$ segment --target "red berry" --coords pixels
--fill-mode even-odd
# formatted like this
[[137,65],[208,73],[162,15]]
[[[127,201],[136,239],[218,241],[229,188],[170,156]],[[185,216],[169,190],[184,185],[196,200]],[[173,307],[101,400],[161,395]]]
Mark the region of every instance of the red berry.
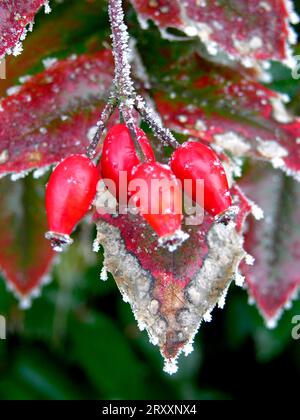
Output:
[[[128,176],[133,167],[139,164],[140,162],[135,149],[134,143],[131,137],[129,130],[125,124],[119,124],[112,127],[109,131],[104,141],[101,162],[101,172],[103,178],[112,180],[115,184],[116,190],[116,196],[118,199],[119,185],[119,174],[121,171],[126,172]],[[155,161],[155,156],[148,139],[144,132],[139,128],[137,128],[137,132],[138,140],[145,155],[148,161]]]
[[96,189],[99,178],[99,172],[97,168],[90,159],[84,155],[80,155],[76,154],[69,157],[60,162],[51,175],[46,188],[46,209],[49,227],[50,231],[56,234],[69,235],[72,231],[77,223],[82,219],[89,209],[96,193]]
[[[143,218],[148,222],[160,237],[172,236],[181,228],[182,216],[182,191],[177,179],[168,166],[153,162],[146,162],[134,167],[131,173],[129,188],[133,187],[133,195],[137,194],[136,198],[140,197],[135,204]],[[146,189],[140,188],[132,184],[132,181],[141,182],[137,180],[145,181]],[[163,181],[167,181],[165,185],[168,190],[164,190]],[[159,180],[161,183],[159,188],[158,184]],[[156,214],[150,211],[155,210]],[[152,194],[156,190],[157,194]],[[171,185],[171,189],[167,188]]]
[[232,205],[232,201],[229,189],[227,177],[223,166],[220,160],[214,151],[209,147],[203,144],[196,142],[186,142],[173,153],[171,160],[170,165],[174,173],[184,186],[184,180],[188,179],[192,180],[192,198],[196,202],[196,180],[204,180],[204,204],[199,202],[198,204],[204,207],[205,210],[214,216],[218,215],[228,209]]

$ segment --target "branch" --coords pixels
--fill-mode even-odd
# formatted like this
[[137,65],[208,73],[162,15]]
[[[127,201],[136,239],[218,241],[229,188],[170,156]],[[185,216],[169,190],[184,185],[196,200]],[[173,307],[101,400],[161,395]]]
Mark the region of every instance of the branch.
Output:
[[110,118],[115,110],[117,105],[115,100],[111,97],[105,106],[102,112],[100,119],[97,123],[98,129],[94,137],[89,145],[87,149],[87,156],[92,160],[95,156],[97,147],[101,139],[103,132],[105,129],[107,123]]
[[170,130],[164,127],[163,126],[161,121],[159,117],[155,115],[153,110],[152,110],[146,105],[145,100],[140,96],[135,97],[135,106],[137,110],[145,121],[147,122],[149,126],[153,131],[157,138],[163,141],[164,145],[168,145],[176,149],[180,145],[172,134]]
[[109,15],[112,34],[113,52],[115,63],[115,75],[110,99],[103,111],[100,120],[97,124],[99,128],[94,138],[87,149],[87,155],[91,158],[95,157],[96,150],[104,130],[107,122],[118,105],[121,114],[130,132],[140,159],[142,162],[146,158],[139,143],[136,131],[136,126],[134,116],[134,107],[148,124],[158,139],[165,145],[169,145],[174,148],[178,148],[179,144],[169,130],[163,127],[161,121],[147,105],[142,97],[137,95],[134,86],[131,76],[131,69],[129,49],[129,38],[128,29],[125,23],[122,5],[122,0],[109,0]]
[[113,47],[113,53],[115,61],[115,83],[117,90],[121,97],[120,101],[133,97],[135,93],[131,76],[131,67],[129,59],[129,45],[128,47],[129,38],[128,29],[125,23],[122,5],[122,0],[109,0],[109,14],[112,33]]

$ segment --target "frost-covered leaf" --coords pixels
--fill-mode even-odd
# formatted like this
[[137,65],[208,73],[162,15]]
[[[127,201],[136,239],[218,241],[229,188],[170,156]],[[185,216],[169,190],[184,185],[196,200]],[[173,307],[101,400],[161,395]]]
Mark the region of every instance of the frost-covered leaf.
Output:
[[0,266],[8,286],[17,296],[20,300],[21,305],[26,306],[30,303],[30,298],[36,296],[41,286],[47,279],[47,275],[49,270],[54,256],[48,241],[44,238],[44,234],[47,229],[46,217],[44,207],[44,185],[29,177],[24,180],[13,182],[8,179],[0,180]]
[[9,173],[23,174],[23,172],[35,168],[43,168],[55,163],[71,153],[80,153],[84,151],[91,138],[91,129],[99,118],[100,111],[112,80],[113,68],[113,60],[110,52],[105,50],[96,54],[74,57],[55,63],[43,72],[33,77],[21,86],[9,90],[11,95],[3,99],[0,103],[0,176]]
[[0,57],[1,57],[8,53],[12,53],[16,55],[20,54],[22,50],[21,42],[25,37],[27,32],[34,19],[35,15],[41,6],[45,4],[45,10],[48,14],[51,10],[47,0],[2,0],[0,3]]
[[293,297],[297,290],[300,283],[300,190],[299,183],[268,166],[261,166],[255,165],[241,182],[242,189],[264,212],[264,219],[260,221],[250,219],[245,239],[245,250],[256,259],[253,266],[244,266],[243,271],[245,275],[250,295],[254,298],[259,309],[270,328],[275,325],[283,310]]
[[[300,119],[291,115],[287,110],[284,102],[286,98],[258,83],[240,76],[238,73],[212,65],[201,59],[192,59],[188,56],[181,59],[180,62],[172,63],[169,79],[164,86],[161,81],[155,88],[154,96],[158,111],[162,116],[166,125],[172,130],[201,139],[223,149],[237,157],[249,156],[271,162],[274,167],[279,167],[287,173],[299,178],[300,174]],[[164,68],[161,68],[162,80],[166,80]]]
[[107,3],[103,0],[80,0],[82,1],[51,2],[52,13],[45,17],[43,13],[40,13],[36,16],[34,29],[32,33],[27,37],[22,54],[18,56],[6,56],[6,69],[7,79],[1,80],[0,87],[0,97],[6,96],[6,90],[15,84],[19,83],[19,79],[26,80],[30,75],[35,74],[43,70],[43,63],[46,67],[50,62],[49,58],[55,58],[60,59],[65,58],[75,53],[81,54],[95,52],[102,44],[103,40],[107,38],[109,23],[107,17]]
[[[211,312],[220,299],[222,304],[230,283],[244,254],[241,237],[234,223],[224,224],[215,224],[210,216],[206,215],[203,224],[196,226],[183,226],[184,231],[189,234],[189,238],[173,252],[159,246],[156,234],[139,216],[125,215],[114,216],[106,215],[96,217],[98,232],[97,241],[104,246],[105,266],[113,275],[125,301],[130,303],[140,328],[147,330],[151,342],[159,347],[166,361],[165,369],[172,374],[176,369],[176,359],[182,351],[189,353],[195,335],[203,318],[209,321]],[[249,210],[242,205],[238,216],[244,217]],[[239,206],[241,197],[237,190],[234,194],[236,206]]]
[[153,19],[162,30],[172,27],[182,30],[189,36],[198,36],[206,46],[208,53],[214,56],[218,53],[226,52],[231,59],[238,59],[247,67],[254,66],[258,62],[268,60],[283,60],[289,63],[290,57],[289,44],[295,43],[295,34],[289,26],[289,20],[293,23],[298,23],[298,18],[292,9],[292,2],[288,0],[269,0],[265,1],[257,0],[229,1],[187,0],[132,0],[143,24],[145,19]]

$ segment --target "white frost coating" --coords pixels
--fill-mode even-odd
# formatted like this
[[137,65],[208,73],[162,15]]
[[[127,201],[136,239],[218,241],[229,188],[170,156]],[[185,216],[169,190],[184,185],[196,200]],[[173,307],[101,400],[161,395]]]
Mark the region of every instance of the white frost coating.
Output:
[[255,66],[255,59],[251,58],[249,55],[255,51],[263,46],[263,40],[257,36],[253,36],[249,41],[249,39],[245,40],[241,40],[233,36],[232,39],[235,47],[242,57],[242,62],[245,66],[246,67],[251,67]]
[[52,165],[50,165],[34,170],[33,174],[33,178],[36,179],[40,178],[41,177],[50,170],[51,166]]
[[277,327],[279,318],[281,317],[281,311],[276,317],[266,320],[265,322],[268,329],[275,329]]
[[[51,283],[52,279],[51,275],[49,274],[45,274],[42,278],[40,284],[43,285],[47,285]],[[55,261],[54,262],[55,264]]]
[[88,130],[87,137],[89,141],[89,142],[93,142],[92,141],[94,138],[98,130],[98,126],[96,125],[97,126],[93,126]]
[[212,321],[212,319],[211,310],[210,310],[203,315],[203,320],[208,323]]
[[175,359],[170,359],[172,360],[165,359],[165,363],[164,366],[163,371],[170,375],[177,373],[178,369],[177,360]]
[[248,254],[247,254],[245,258],[245,262],[246,264],[251,266],[254,265],[255,259],[252,255]]
[[49,1],[46,1],[44,5],[45,13],[46,14],[50,14],[52,9],[51,8],[49,4]]
[[226,132],[228,133],[214,135],[215,143],[222,148],[227,150],[236,156],[240,156],[244,155],[251,149],[250,145],[246,142],[244,138],[234,132]]
[[289,301],[285,303],[284,308],[286,310],[290,310],[291,309],[293,305],[292,301]]
[[5,283],[6,289],[8,292],[14,292],[14,285],[10,282],[6,281]]
[[9,289],[19,301],[19,305],[20,309],[25,310],[30,309],[32,305],[33,299],[40,297],[42,287],[49,284],[52,280],[52,276],[48,273],[43,275],[39,282],[39,285],[32,289],[30,293],[25,297],[19,292],[13,283],[11,283],[9,279],[7,280],[6,284]]
[[159,246],[164,247],[162,248],[167,248],[169,252],[174,252],[189,238],[189,234],[185,232],[184,232],[180,229],[178,229],[172,236],[164,237],[159,238],[158,242]]
[[285,0],[286,7],[288,11],[289,15],[289,19],[292,24],[295,25],[299,23],[300,19],[298,15],[295,11],[294,7],[294,3],[290,0]]
[[265,11],[270,12],[272,9],[271,5],[268,3],[264,1],[261,1],[259,4],[259,6],[265,10]]
[[98,241],[97,240],[96,238],[93,243],[93,252],[94,252],[98,253],[100,249],[100,245]]
[[258,144],[257,149],[260,154],[264,157],[271,160],[276,159],[274,160],[279,159],[288,156],[288,151],[283,147],[276,141],[271,140],[269,141],[264,141],[260,139],[258,139]]
[[250,39],[249,44],[250,48],[253,50],[261,48],[263,46],[263,42],[262,39],[257,36],[254,36]]
[[245,277],[238,272],[237,272],[235,276],[235,282],[236,286],[240,287],[244,287],[243,286],[245,282]]
[[45,69],[49,69],[51,67],[55,64],[56,64],[58,60],[56,59],[58,58],[53,57],[50,57],[43,59],[42,62]]
[[181,2],[177,2],[180,7],[182,21],[184,22],[184,27],[183,29],[187,36],[193,37],[198,36],[205,46],[209,54],[213,56],[217,55],[219,49],[217,43],[211,39],[213,33],[213,29],[206,23],[202,22],[196,22],[191,20],[187,15],[186,10],[186,6]]
[[138,21],[140,25],[143,30],[147,30],[149,28],[149,24],[147,19],[142,18],[140,13],[137,14]]
[[265,323],[268,329],[274,329],[277,327],[278,323],[278,322],[282,316],[284,309],[288,309],[287,310],[291,308],[293,300],[297,299],[298,298],[299,290],[297,287],[294,292],[291,295],[289,299],[285,304],[283,308],[279,309],[276,314],[272,318],[266,319],[264,314],[262,312],[262,315],[265,319]]
[[284,167],[285,163],[283,159],[279,158],[275,158],[271,160],[271,162],[272,166],[276,169],[280,169]]
[[100,274],[100,279],[105,282],[108,280],[108,274],[106,266],[105,267],[104,263]]
[[27,75],[19,77],[20,84],[21,82],[22,84],[28,82],[26,81],[30,81],[32,78],[32,76],[30,75]]
[[278,122],[284,124],[289,123],[293,121],[293,117],[287,110],[281,98],[279,97],[274,97],[269,99],[273,109],[273,118]]
[[21,90],[21,86],[15,86],[8,88],[6,91],[7,95],[10,96],[17,94]]
[[183,349],[183,352],[186,357],[191,354],[194,350],[193,344],[194,340],[192,340],[186,344]]
[[37,287],[33,289],[31,293],[31,297],[33,298],[37,298],[41,296],[41,291],[40,287]]
[[17,44],[13,47],[12,54],[12,55],[17,56],[21,55],[21,54],[23,51],[23,47],[21,42],[17,42]]
[[297,36],[294,29],[291,27],[289,23],[296,24],[299,22],[299,18],[297,14],[294,9],[294,5],[292,1],[290,0],[284,0],[285,2],[286,8],[288,12],[288,17],[286,20],[286,25],[288,29],[288,42],[286,42],[286,54],[287,58],[284,61],[285,64],[292,69],[297,65],[297,62],[294,56],[293,57],[293,52],[290,46],[290,44],[296,44],[297,42]]
[[[133,97],[134,90],[133,83],[130,76],[131,70],[130,59],[129,38],[127,26],[124,22],[124,14],[121,1],[117,1],[114,7],[109,7],[109,13],[112,30],[113,48],[113,52],[118,50],[122,52],[121,56],[120,54],[114,53],[115,65],[115,79],[118,81],[119,85],[122,89],[122,94],[129,98]],[[128,103],[127,106],[131,108]]]
[[248,201],[251,203],[251,212],[255,219],[258,220],[262,220],[264,217],[264,213],[262,209],[256,204],[252,202]]
[[198,119],[195,124],[195,129],[201,131],[207,131],[207,127],[204,121],[199,119]]
[[228,292],[229,287],[225,289],[217,304],[218,308],[220,309],[224,309],[226,303],[226,299]]
[[11,177],[10,177],[12,181],[16,181],[20,179],[24,178],[28,175],[30,171],[22,171],[24,172],[15,173],[11,174]]
[[291,97],[288,94],[284,93],[279,93],[279,97],[281,98],[283,102],[287,104],[291,101]]
[[[234,168],[233,169],[233,175],[237,178],[238,178],[242,176],[242,172],[244,161],[242,158],[237,157],[233,157]],[[226,173],[226,170],[225,171]]]
[[6,163],[9,159],[9,153],[7,149],[3,150],[0,154],[0,164],[2,164]]
[[187,26],[184,28],[184,32],[185,32],[187,36],[192,37],[193,37],[197,36],[198,32],[195,26]]
[[31,308],[32,304],[32,300],[29,298],[23,298],[19,301],[19,305],[20,309],[25,310],[27,310]]
[[248,305],[253,306],[255,305],[255,300],[250,294],[248,297]]
[[159,28],[160,33],[162,38],[171,41],[187,41],[188,39],[188,38],[180,36],[175,35],[169,32],[168,31],[167,29],[163,28]]

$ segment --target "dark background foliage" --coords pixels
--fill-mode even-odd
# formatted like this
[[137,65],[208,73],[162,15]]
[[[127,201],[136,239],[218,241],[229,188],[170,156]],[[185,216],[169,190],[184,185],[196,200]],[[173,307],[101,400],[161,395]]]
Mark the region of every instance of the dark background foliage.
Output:
[[[287,310],[275,330],[267,330],[256,308],[248,304],[246,292],[233,285],[229,290],[225,310],[214,309],[212,323],[203,324],[195,342],[194,351],[188,358],[181,358],[179,372],[171,378],[162,372],[163,363],[158,350],[149,343],[145,332],[139,332],[128,304],[123,303],[112,277],[105,283],[100,281],[102,256],[92,252],[91,246],[95,233],[89,224],[85,223],[76,232],[77,241],[64,255],[60,256],[53,269],[51,283],[43,288],[42,296],[35,300],[30,310],[21,312],[16,301],[6,289],[4,281],[0,280],[0,314],[7,318],[8,334],[7,340],[0,340],[0,399],[195,399],[236,399],[265,398],[267,394],[273,398],[296,398],[298,390],[293,384],[300,374],[300,341],[293,340],[291,336],[293,314],[300,314],[300,303],[296,301],[291,310]],[[97,27],[102,38],[108,34],[107,16],[104,9],[99,11],[99,16],[91,16],[90,22],[82,32],[72,32],[72,28],[65,27],[64,6],[59,6],[52,12],[63,32],[59,41],[63,46],[61,56],[92,50],[98,41]],[[290,94],[297,110],[298,82],[291,78],[290,72],[275,64],[273,88]],[[146,36],[136,26],[136,16],[131,8],[129,14],[131,29],[139,39]],[[40,13],[35,28],[38,37],[41,22],[47,18]],[[32,72],[41,71],[41,65],[31,60]],[[41,29],[40,34],[44,42],[47,38]],[[29,38],[24,44],[25,49],[30,43]],[[37,182],[46,183],[46,177]],[[152,25],[151,31],[159,33]],[[55,51],[49,43],[48,50]],[[300,1],[296,5],[300,12]],[[28,246],[25,239],[24,249]]]

